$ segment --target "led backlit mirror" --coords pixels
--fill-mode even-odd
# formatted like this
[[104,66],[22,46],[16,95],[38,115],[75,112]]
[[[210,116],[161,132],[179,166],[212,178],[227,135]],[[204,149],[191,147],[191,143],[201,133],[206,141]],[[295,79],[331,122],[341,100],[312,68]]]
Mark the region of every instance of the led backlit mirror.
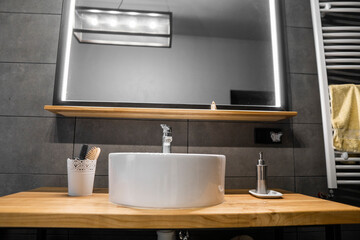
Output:
[[[212,101],[216,102],[218,109],[263,109],[284,110],[286,106],[284,86],[284,66],[282,49],[281,6],[278,0],[140,0],[80,0],[64,0],[61,30],[56,73],[56,82],[54,96],[54,105],[64,105],[156,107],[209,108]],[[151,17],[155,15],[162,16],[155,22]],[[139,40],[135,41],[133,33],[139,34]],[[159,33],[151,29],[159,26]],[[125,44],[130,40],[139,44]],[[132,17],[140,14],[143,18]]]

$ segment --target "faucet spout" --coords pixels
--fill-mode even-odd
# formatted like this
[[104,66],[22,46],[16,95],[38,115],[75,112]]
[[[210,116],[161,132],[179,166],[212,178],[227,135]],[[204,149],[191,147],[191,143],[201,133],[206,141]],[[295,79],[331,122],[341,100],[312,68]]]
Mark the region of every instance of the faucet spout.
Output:
[[169,126],[165,124],[161,124],[160,126],[161,126],[163,130],[162,145],[163,149],[163,153],[171,153],[171,143],[173,139],[172,136],[172,128]]

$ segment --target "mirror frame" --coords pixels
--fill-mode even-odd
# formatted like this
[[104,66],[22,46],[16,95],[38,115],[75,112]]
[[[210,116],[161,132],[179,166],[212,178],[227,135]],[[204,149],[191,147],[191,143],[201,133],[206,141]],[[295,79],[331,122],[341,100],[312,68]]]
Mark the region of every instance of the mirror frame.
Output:
[[[53,100],[53,105],[78,106],[91,106],[114,107],[143,108],[172,108],[195,109],[209,109],[211,102],[209,105],[199,104],[171,104],[139,103],[117,102],[103,102],[69,101],[65,99],[67,84],[67,78],[69,66],[70,53],[69,38],[73,36],[73,31],[71,27],[72,21],[71,17],[74,16],[75,4],[76,0],[64,0],[63,5],[61,20],[57,59]],[[276,102],[275,106],[228,105],[217,105],[217,109],[232,110],[259,110],[282,111],[288,110],[288,97],[286,93],[287,85],[287,75],[284,50],[286,46],[286,41],[284,31],[283,8],[284,10],[283,1],[281,0],[269,0],[271,33],[273,57],[274,81],[275,96]]]

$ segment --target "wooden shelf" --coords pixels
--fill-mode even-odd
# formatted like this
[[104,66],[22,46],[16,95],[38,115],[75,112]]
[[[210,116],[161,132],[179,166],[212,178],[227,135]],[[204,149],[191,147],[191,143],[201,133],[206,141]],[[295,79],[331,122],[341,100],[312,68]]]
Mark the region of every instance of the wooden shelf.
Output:
[[197,109],[151,108],[132,108],[110,107],[98,107],[76,106],[45,105],[44,109],[53,113],[69,117],[90,117],[113,118],[129,118],[152,119],[181,119],[204,120],[222,120],[245,121],[277,121],[293,117],[297,115],[297,112],[283,111],[260,111],[238,110],[215,110]]

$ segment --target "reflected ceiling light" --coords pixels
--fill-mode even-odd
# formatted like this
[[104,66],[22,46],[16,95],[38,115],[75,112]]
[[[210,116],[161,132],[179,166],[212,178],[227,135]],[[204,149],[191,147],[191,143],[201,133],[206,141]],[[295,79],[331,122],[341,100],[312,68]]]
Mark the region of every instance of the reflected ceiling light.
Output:
[[74,34],[79,42],[86,43],[106,44],[117,45],[143,46],[158,47],[171,47],[172,29],[172,12],[160,12],[140,11],[130,10],[90,8],[91,7],[76,7],[75,12],[75,21]]

